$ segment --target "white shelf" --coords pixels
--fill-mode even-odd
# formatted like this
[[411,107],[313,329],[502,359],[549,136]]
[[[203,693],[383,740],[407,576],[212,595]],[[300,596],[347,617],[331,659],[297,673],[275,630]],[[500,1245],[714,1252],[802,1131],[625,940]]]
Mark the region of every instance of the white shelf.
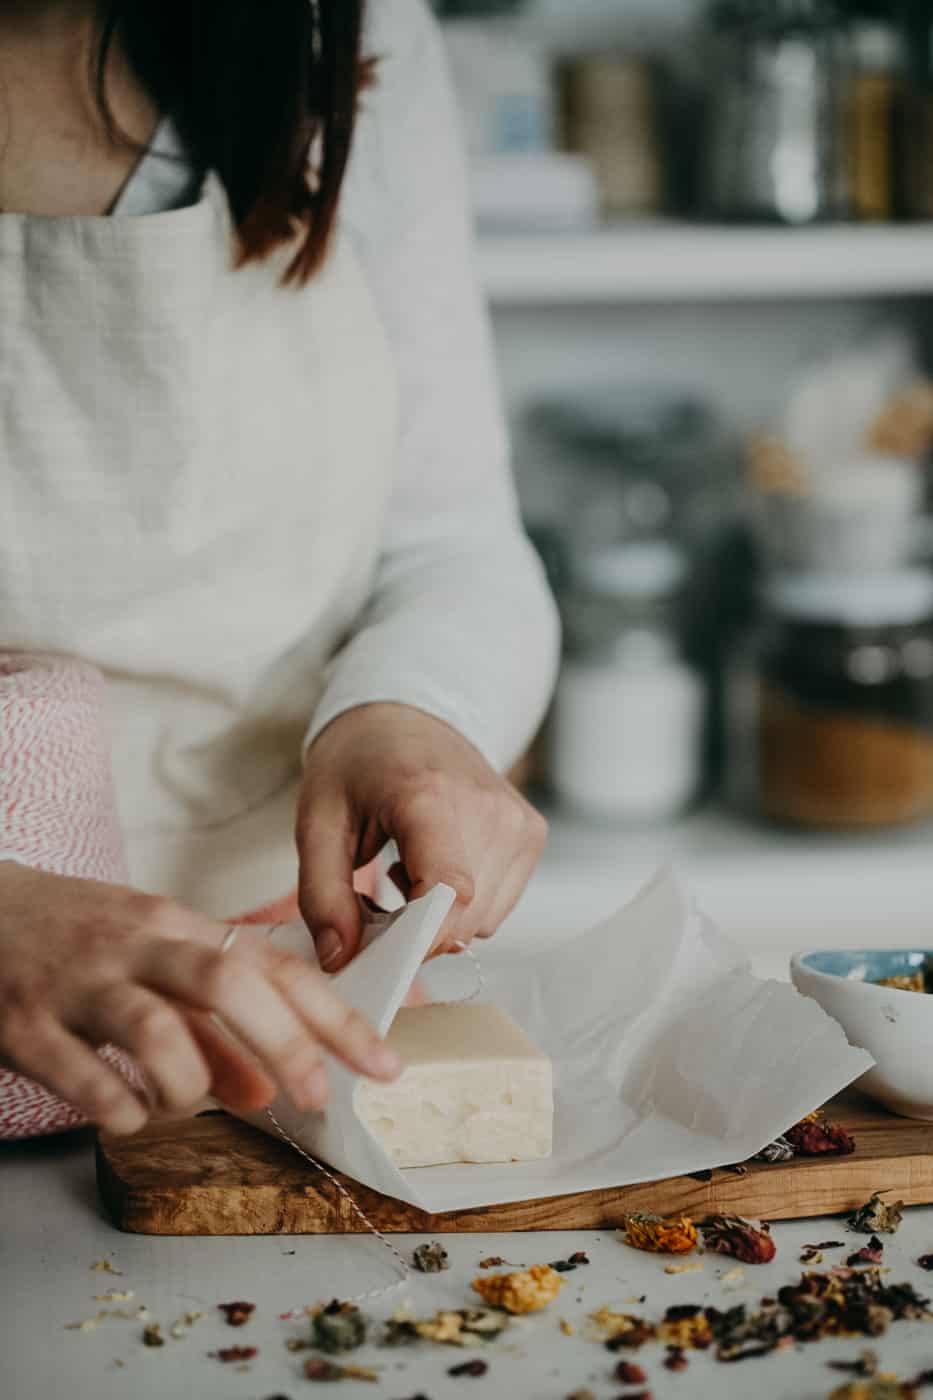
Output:
[[483,234],[479,241],[479,269],[488,295],[494,304],[505,306],[623,302],[674,302],[933,294],[933,224],[860,227],[840,225],[803,229],[777,229],[685,224],[664,221],[576,234]]

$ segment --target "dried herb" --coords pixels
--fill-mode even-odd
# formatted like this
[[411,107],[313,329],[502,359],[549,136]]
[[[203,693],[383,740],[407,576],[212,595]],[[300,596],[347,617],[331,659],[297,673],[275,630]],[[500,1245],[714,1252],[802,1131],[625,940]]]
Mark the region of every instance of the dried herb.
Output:
[[876,1375],[878,1368],[878,1354],[870,1349],[862,1352],[859,1358],[853,1361],[831,1361],[827,1363],[829,1368],[840,1372],[848,1373],[863,1378],[870,1378]]
[[563,1283],[558,1273],[548,1265],[535,1265],[525,1270],[473,1280],[472,1287],[490,1306],[500,1308],[512,1314],[525,1314],[543,1309],[557,1297]]
[[573,1323],[566,1319],[561,1319],[559,1323],[559,1327],[562,1334],[566,1336],[572,1336],[576,1334],[576,1329]]
[[421,1244],[414,1249],[412,1262],[416,1270],[425,1273],[435,1273],[449,1269],[449,1258],[447,1252],[439,1242]]
[[499,1256],[490,1256],[480,1261],[478,1266],[480,1269],[497,1268],[505,1266],[509,1262]]
[[110,1260],[103,1258],[92,1263],[90,1267],[92,1271],[103,1272],[118,1276],[123,1276],[123,1272],[114,1266]]
[[619,1362],[614,1371],[614,1379],[624,1385],[643,1384],[647,1378],[643,1369],[635,1364],[624,1360]]
[[477,1358],[449,1367],[447,1374],[453,1377],[470,1377],[479,1378],[486,1374],[489,1368],[487,1361]]
[[775,1256],[776,1246],[766,1226],[759,1228],[739,1217],[712,1215],[699,1223],[705,1248],[737,1259],[746,1264],[758,1264],[770,1262]]
[[242,1326],[248,1322],[255,1309],[256,1305],[252,1303],[243,1301],[218,1304],[218,1309],[223,1312],[228,1325],[236,1327]]
[[925,976],[922,969],[912,974],[903,974],[890,976],[879,980],[874,985],[892,989],[919,992],[924,992],[928,989],[925,984]]
[[880,1193],[876,1193],[847,1220],[850,1228],[858,1232],[874,1235],[880,1233],[892,1233],[896,1232],[902,1220],[903,1200],[889,1205],[883,1201]]
[[412,1317],[406,1309],[401,1309],[387,1322],[382,1344],[390,1346],[411,1344],[420,1340],[429,1340],[437,1343],[460,1346],[472,1345],[479,1341],[488,1341],[499,1335],[508,1325],[508,1318],[501,1313],[486,1309],[477,1308],[457,1310],[441,1310],[431,1319],[419,1320]]
[[254,1346],[232,1346],[209,1354],[224,1363],[234,1363],[251,1361],[258,1355],[258,1348]]
[[574,1270],[581,1265],[588,1265],[590,1261],[585,1252],[581,1251],[577,1251],[566,1260],[560,1260],[551,1262],[549,1267],[556,1272],[561,1273],[569,1272]]
[[696,1227],[690,1218],[684,1215],[668,1219],[656,1215],[641,1213],[633,1213],[624,1217],[621,1226],[625,1233],[625,1242],[631,1246],[648,1252],[667,1253],[689,1253],[696,1247],[697,1239]]
[[683,1349],[675,1346],[669,1346],[667,1349],[667,1355],[663,1363],[664,1367],[673,1372],[679,1372],[685,1370],[689,1364],[688,1359]]
[[794,1149],[796,1154],[802,1156],[847,1155],[855,1151],[855,1139],[839,1125],[813,1118],[807,1118],[790,1128],[784,1136]]
[[929,1253],[919,1257],[917,1263],[921,1268],[927,1271],[933,1271],[933,1253]]
[[165,1345],[165,1340],[161,1333],[160,1323],[154,1322],[144,1327],[142,1336],[143,1344],[148,1347],[161,1347]]
[[799,1258],[799,1262],[805,1265],[818,1264],[824,1262],[824,1256],[822,1251],[817,1247],[813,1245],[805,1245],[802,1249]]
[[306,1378],[313,1381],[325,1382],[354,1379],[375,1382],[379,1380],[379,1374],[373,1369],[356,1365],[339,1365],[329,1361],[322,1357],[316,1357],[305,1362],[304,1371]]
[[333,1354],[354,1350],[365,1341],[367,1325],[365,1317],[355,1305],[335,1299],[312,1315],[311,1326],[311,1336],[313,1344],[322,1351]]
[[868,1244],[857,1251],[849,1255],[845,1263],[849,1267],[865,1265],[877,1265],[882,1262],[883,1252],[883,1243],[873,1234]]
[[796,1155],[796,1150],[791,1142],[784,1136],[779,1136],[759,1151],[754,1160],[760,1160],[771,1163],[781,1163],[793,1159]]
[[915,1400],[917,1392],[914,1384],[910,1382],[899,1382],[896,1377],[877,1377],[866,1382],[860,1381],[850,1382],[832,1392],[829,1400]]

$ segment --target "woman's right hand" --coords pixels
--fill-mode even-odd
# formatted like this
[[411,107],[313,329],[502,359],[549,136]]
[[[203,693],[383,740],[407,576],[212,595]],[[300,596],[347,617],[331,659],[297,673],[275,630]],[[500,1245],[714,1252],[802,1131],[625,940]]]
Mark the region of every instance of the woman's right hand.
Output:
[[[193,1111],[208,1093],[232,1107],[247,1110],[267,1106],[279,1084],[301,1111],[323,1106],[328,1093],[324,1048],[356,1071],[381,1081],[396,1077],[402,1066],[363,1018],[343,1002],[324,975],[296,955],[271,945],[259,932],[243,928],[230,952],[220,952],[229,927],[167,900],[119,886],[49,874],[4,861],[0,863],[0,1063],[40,1082],[109,1132],[135,1133],[154,1111],[182,1114]],[[93,1050],[107,1042],[127,1050],[145,1071],[156,1102],[148,1107]]]

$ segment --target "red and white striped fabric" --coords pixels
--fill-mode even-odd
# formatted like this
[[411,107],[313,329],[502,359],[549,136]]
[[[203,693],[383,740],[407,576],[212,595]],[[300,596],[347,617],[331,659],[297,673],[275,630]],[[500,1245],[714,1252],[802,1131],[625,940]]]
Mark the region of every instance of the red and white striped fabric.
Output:
[[[112,779],[104,679],[94,668],[77,662],[44,655],[0,654],[0,850],[35,868],[59,874],[113,882],[125,881],[126,871]],[[85,1119],[72,1107],[26,1076],[0,1068],[0,1141],[39,1136],[82,1126]],[[138,1088],[142,1086],[142,1074],[126,1054],[108,1045],[98,1053]]]

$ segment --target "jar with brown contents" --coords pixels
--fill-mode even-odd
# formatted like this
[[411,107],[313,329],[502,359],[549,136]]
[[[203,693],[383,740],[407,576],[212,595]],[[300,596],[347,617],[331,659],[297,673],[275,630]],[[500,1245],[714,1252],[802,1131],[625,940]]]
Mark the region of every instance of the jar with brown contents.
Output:
[[872,829],[914,821],[933,815],[933,578],[923,570],[905,569],[896,572],[862,576],[807,573],[779,576],[767,589],[762,629],[744,667],[745,789],[751,784],[761,814],[792,825],[828,829]]

